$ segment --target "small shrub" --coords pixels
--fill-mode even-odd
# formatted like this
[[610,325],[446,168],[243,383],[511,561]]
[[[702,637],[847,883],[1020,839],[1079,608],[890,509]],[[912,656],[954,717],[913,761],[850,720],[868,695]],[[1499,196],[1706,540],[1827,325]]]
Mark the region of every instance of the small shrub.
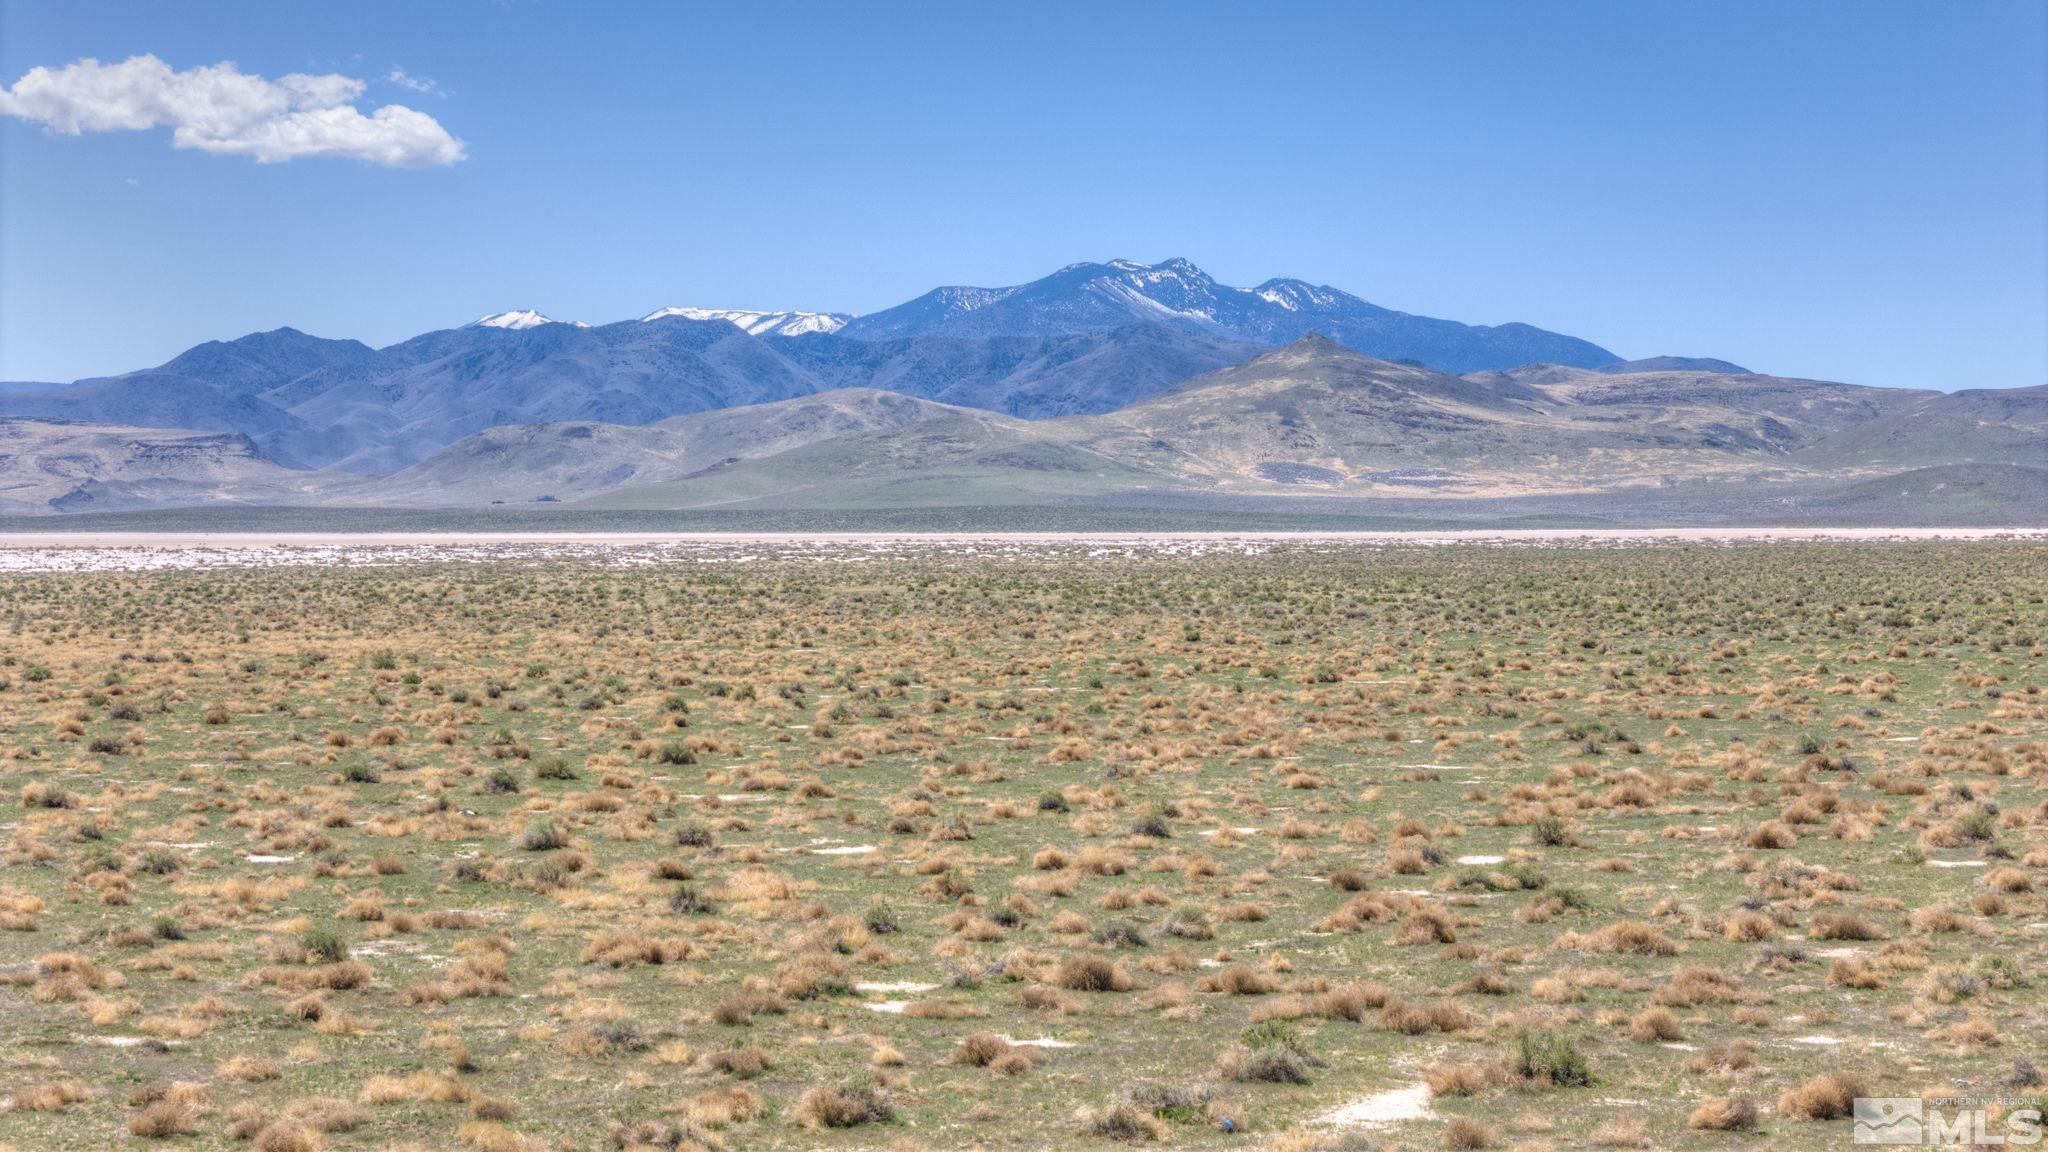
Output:
[[1128,1101],[1120,1101],[1088,1116],[1083,1127],[1089,1135],[1122,1143],[1135,1144],[1167,1140],[1171,1132],[1165,1122]]
[[868,909],[863,919],[863,925],[873,935],[888,935],[900,931],[900,924],[893,910],[883,904],[877,903]]
[[1630,1021],[1629,1031],[1631,1038],[1640,1043],[1677,1041],[1684,1035],[1676,1017],[1669,1009],[1659,1006],[1644,1009]]
[[1483,1068],[1472,1065],[1435,1065],[1424,1069],[1423,1079],[1434,1097],[1459,1097],[1476,1095],[1487,1087],[1490,1079]]
[[198,1114],[195,1106],[183,1100],[163,1099],[149,1104],[130,1116],[126,1126],[132,1135],[149,1139],[162,1139],[196,1133],[198,1129]]
[[1379,1027],[1407,1035],[1421,1035],[1433,1032],[1457,1032],[1476,1027],[1482,1022],[1477,1015],[1453,1002],[1439,1001],[1426,1004],[1402,1000],[1388,1000],[1381,1010]]
[[806,1127],[844,1129],[871,1123],[885,1123],[894,1119],[894,1111],[871,1084],[858,1083],[843,1085],[817,1085],[807,1090],[799,1100],[794,1113],[797,1120]]
[[1309,1068],[1322,1066],[1324,1062],[1306,1050],[1292,1026],[1282,1020],[1265,1020],[1245,1030],[1240,1036],[1240,1047],[1228,1054],[1223,1061],[1223,1071],[1230,1079],[1243,1082],[1297,1084],[1310,1084]]
[[1798,835],[1790,826],[1780,821],[1772,820],[1760,825],[1750,833],[1746,840],[1748,846],[1755,849],[1774,850],[1789,849],[1798,843]]
[[1205,976],[1200,983],[1202,991],[1230,995],[1261,995],[1271,993],[1277,989],[1278,983],[1270,976],[1243,965],[1233,964]]
[[92,1094],[84,1083],[74,1080],[50,1082],[15,1090],[9,1097],[9,1109],[14,1111],[35,1112],[53,1112],[90,1099]]
[[536,779],[560,781],[572,781],[580,778],[578,772],[563,757],[550,757],[538,761],[534,766],[533,773]]
[[1001,1036],[991,1032],[977,1032],[964,1037],[954,1056],[954,1062],[975,1067],[987,1067],[1005,1075],[1016,1075],[1030,1070],[1036,1064],[1032,1051],[1026,1047],[1015,1045]]
[[1542,1082],[1559,1087],[1588,1087],[1593,1081],[1588,1062],[1568,1036],[1545,1032],[1523,1032],[1518,1036],[1511,1062],[1512,1070],[1525,1081]]
[[1074,991],[1095,992],[1126,991],[1133,986],[1132,980],[1123,970],[1121,966],[1101,957],[1091,956],[1068,956],[1059,966],[1054,981],[1059,987]]
[[1277,1048],[1251,1049],[1231,1062],[1227,1070],[1231,1079],[1246,1082],[1292,1084],[1309,1084],[1310,1080],[1306,1064],[1297,1053],[1289,1049]]
[[1443,1132],[1443,1147],[1452,1150],[1475,1150],[1489,1148],[1494,1140],[1491,1130],[1481,1121],[1468,1117],[1454,1117],[1445,1126]]
[[1151,838],[1170,838],[1171,829],[1164,817],[1155,813],[1139,818],[1132,826],[1131,831],[1135,835]]
[[1364,872],[1350,868],[1341,868],[1330,873],[1326,879],[1329,886],[1339,891],[1350,892],[1365,891],[1370,885],[1369,878]]
[[1110,948],[1145,948],[1148,942],[1136,926],[1123,922],[1115,922],[1096,930],[1091,937],[1094,943]]
[[712,1068],[740,1079],[749,1079],[768,1071],[773,1065],[767,1054],[761,1049],[749,1046],[718,1051],[706,1058]]
[[1757,1120],[1757,1109],[1755,1103],[1743,1097],[1718,1097],[1705,1100],[1688,1118],[1688,1127],[1697,1130],[1720,1131],[1746,1131],[1754,1128]]
[[551,820],[543,819],[531,824],[522,836],[519,842],[521,848],[528,851],[550,851],[565,847],[568,843],[568,837],[557,828]]
[[309,959],[322,963],[340,963],[348,958],[347,940],[337,932],[330,929],[314,928],[301,934],[300,941]]
[[1883,939],[1885,934],[1879,927],[1862,917],[1846,913],[1824,913],[1814,917],[1811,923],[1810,934],[1813,939],[1835,941],[1869,941]]
[[1847,1118],[1852,1112],[1854,1098],[1868,1094],[1860,1080],[1845,1074],[1832,1072],[1816,1076],[1793,1088],[1789,1088],[1779,1096],[1778,1111],[1784,1115],[1819,1121]]

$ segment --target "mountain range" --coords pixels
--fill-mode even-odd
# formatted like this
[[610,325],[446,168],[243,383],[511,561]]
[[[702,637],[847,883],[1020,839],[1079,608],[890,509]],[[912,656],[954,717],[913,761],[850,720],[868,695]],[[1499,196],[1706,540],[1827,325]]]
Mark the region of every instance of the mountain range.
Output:
[[1316,330],[1370,356],[1418,361],[1454,373],[1544,361],[1592,368],[1620,361],[1597,345],[1518,324],[1478,327],[1386,310],[1334,289],[1278,279],[1251,290],[1222,286],[1183,259],[1149,266],[1126,261],[1073,265],[1034,283],[1003,289],[944,288],[872,316],[664,307],[635,320],[591,326],[520,308],[374,350],[353,340],[323,340],[289,328],[200,345],[155,368],[58,387],[0,392],[0,415],[240,432],[285,466],[379,474],[417,462],[469,433],[500,425],[565,420],[642,424],[680,414],[765,402],[843,387],[876,387],[1033,418],[1109,411]]
[[1628,361],[1593,343],[1524,325],[1475,326],[1392,311],[1332,288],[1279,278],[1249,289],[1223,286],[1184,260],[1071,265],[1036,282],[1007,288],[946,287],[872,315],[664,307],[632,320],[590,326],[519,308],[380,348],[283,329],[198,346],[155,368],[60,386],[0,387],[0,510],[37,512],[210,503],[423,507],[544,503],[598,508],[889,507],[1146,499],[1386,498],[1602,500],[1616,493],[1673,492],[1816,493],[1918,472],[1923,502],[1968,489],[1978,509],[2035,489],[2048,473],[2048,399],[2041,388],[1947,393],[1770,377],[1715,358],[1664,356]]

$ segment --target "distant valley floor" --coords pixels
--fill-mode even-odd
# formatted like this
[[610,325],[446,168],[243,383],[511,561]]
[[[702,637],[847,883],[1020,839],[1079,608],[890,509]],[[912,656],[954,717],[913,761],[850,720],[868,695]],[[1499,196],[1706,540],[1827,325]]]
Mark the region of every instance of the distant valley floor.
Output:
[[22,535],[303,533],[510,534],[525,537],[571,533],[941,533],[1446,532],[1558,531],[1576,533],[1653,529],[1809,529],[2048,528],[2048,470],[2006,466],[1917,483],[1706,484],[1578,495],[1493,498],[1300,496],[1139,491],[1049,504],[970,503],[908,507],[828,508],[773,507],[656,509],[525,506],[448,508],[320,507],[226,503],[194,507],[126,509],[62,515],[0,515],[0,539]]

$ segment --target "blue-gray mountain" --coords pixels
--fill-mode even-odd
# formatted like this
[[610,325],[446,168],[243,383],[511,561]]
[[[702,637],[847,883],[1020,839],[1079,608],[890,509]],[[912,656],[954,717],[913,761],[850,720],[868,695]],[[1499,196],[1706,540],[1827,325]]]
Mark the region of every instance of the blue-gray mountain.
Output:
[[666,315],[587,328],[531,316],[524,326],[473,325],[428,333],[383,349],[281,329],[195,347],[161,366],[120,376],[0,391],[0,415],[241,433],[287,466],[381,473],[402,468],[469,434],[500,425],[572,420],[631,424],[850,387],[876,388],[1033,419],[1113,411],[1316,331],[1367,355],[1460,373],[1540,362],[1596,369],[1621,362],[1612,353],[1584,341],[1519,324],[1478,327],[1386,310],[1334,289],[1277,279],[1253,289],[1224,287],[1185,261],[1078,264],[1031,284],[1005,289],[945,288],[830,332],[753,336],[728,321]]
[[1943,394],[1763,376],[1721,359],[1667,356],[1628,361],[1587,342],[1521,325],[1477,327],[1390,311],[1333,289],[1280,279],[1249,289],[1222,286],[1187,262],[1078,264],[1031,284],[999,289],[947,288],[866,318],[807,315],[808,324],[766,323],[759,314],[667,308],[639,319],[587,327],[522,310],[380,348],[283,329],[197,346],[157,368],[69,385],[0,389],[0,507],[51,511],[237,502],[401,506],[543,502],[617,508],[894,507],[1138,499],[1230,499],[1313,492],[1334,499],[1628,498],[1640,510],[1679,502],[1777,507],[1779,498],[1892,476],[1920,503],[1983,518],[2021,507],[2048,462],[2048,389]]
[[[1893,476],[1936,516],[1958,494],[1972,517],[2005,515],[1998,492],[2030,492],[2048,464],[2048,388],[1957,395],[1679,368],[1623,373],[1549,366],[1454,376],[1362,356],[1317,336],[1309,337],[1108,413],[1031,420],[865,388],[846,388],[752,407],[681,416],[634,428],[586,421],[498,428],[461,440],[410,469],[330,493],[330,502],[388,506],[546,502],[589,509],[895,508],[1123,499],[1217,500],[1279,493],[1361,503],[1424,493],[1447,501],[1529,497],[1602,499],[1624,493],[1651,511],[1659,492],[1680,503],[1774,509],[1784,497],[1826,501],[1834,485]],[[1944,477],[1952,488],[1916,489],[1930,476]]]
[[[1102,397],[1064,392],[1061,373],[1179,353],[1226,357],[1238,346],[1163,325],[1133,325],[1090,336],[949,338],[792,345],[789,356],[725,323],[679,318],[582,330],[565,325],[432,334],[380,352],[285,332],[265,334],[147,373],[43,395],[75,402],[65,418],[0,418],[0,509],[41,513],[243,503],[401,508],[534,504],[590,510],[715,509],[725,512],[924,509],[1089,503],[1181,507],[1300,507],[1303,499],[1356,516],[1420,495],[1440,516],[1506,499],[1536,515],[1625,516],[1644,524],[1736,516],[1850,523],[2041,523],[2048,510],[2035,496],[2048,482],[2048,387],[1944,394],[1661,364],[1618,371],[1538,365],[1455,376],[1361,355],[1315,334],[1104,411],[1036,419],[904,394],[911,389],[942,393],[976,371],[993,391],[1050,405]],[[284,423],[265,435],[280,451],[327,452],[380,475],[282,468],[250,435],[93,423],[85,410],[111,397],[150,402],[158,419],[195,364],[216,363],[212,419],[254,404]],[[834,374],[889,376],[900,391],[818,387]],[[462,427],[488,423],[401,470],[387,463]],[[706,411],[707,390],[732,395],[741,380],[758,402]],[[665,406],[691,412],[648,420]]]
[[1006,288],[944,287],[896,307],[851,320],[841,334],[866,340],[926,336],[1043,336],[1105,331],[1137,322],[1150,322],[1268,346],[1286,344],[1313,331],[1365,355],[1392,361],[1413,361],[1450,375],[1540,362],[1596,369],[1623,359],[1594,343],[1522,324],[1476,326],[1389,310],[1339,290],[1292,279],[1272,279],[1251,289],[1222,285],[1187,260],[1175,258],[1151,266],[1124,260],[1074,264],[1040,280]]
[[921,335],[875,340],[837,334],[770,338],[772,346],[831,388],[874,388],[1032,419],[1113,411],[1146,397],[1169,391],[1213,370],[1247,361],[1268,350],[1264,345],[1154,322],[1139,322],[1105,330],[1042,335],[945,336]]

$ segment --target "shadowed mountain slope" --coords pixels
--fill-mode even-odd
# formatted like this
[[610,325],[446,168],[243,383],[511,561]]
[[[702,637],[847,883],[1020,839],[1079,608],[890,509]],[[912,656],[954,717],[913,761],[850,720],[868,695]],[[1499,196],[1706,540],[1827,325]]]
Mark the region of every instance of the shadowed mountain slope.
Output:
[[865,339],[896,339],[918,336],[1035,336],[1106,330],[1138,322],[1159,323],[1263,345],[1283,344],[1315,331],[1368,355],[1392,360],[1412,359],[1452,373],[1505,368],[1538,361],[1597,368],[1621,358],[1589,342],[1523,324],[1476,326],[1389,310],[1339,290],[1292,279],[1272,279],[1252,289],[1222,285],[1187,260],[1171,259],[1152,266],[1124,260],[1074,264],[1040,280],[1005,288],[950,287],[937,289],[902,305],[852,320],[842,334]]
[[1498,497],[1726,482],[1804,484],[1876,474],[1877,465],[1817,471],[1800,458],[1868,412],[1903,411],[1923,402],[1922,395],[1744,374],[1644,373],[1616,376],[1585,372],[1563,381],[1530,386],[1507,373],[1457,377],[1367,357],[1313,336],[1110,413],[1028,421],[871,391],[836,392],[794,401],[666,421],[651,430],[566,427],[497,430],[473,438],[373,490],[376,497],[420,502],[489,490],[585,499],[604,507],[696,507],[737,502],[842,506],[1094,498],[1113,491],[1240,493],[1293,491],[1362,496]]
[[349,502],[403,504],[525,502],[543,498],[570,500],[623,488],[665,483],[742,461],[788,452],[814,443],[904,426],[952,415],[958,409],[870,388],[830,391],[780,402],[680,416],[638,427],[596,422],[562,422],[494,428],[465,438],[421,463],[350,492]]
[[332,481],[329,476],[286,469],[265,458],[249,438],[241,434],[122,427],[97,423],[0,418],[0,506],[10,512],[55,510],[70,511],[220,502],[294,503],[312,497]]

